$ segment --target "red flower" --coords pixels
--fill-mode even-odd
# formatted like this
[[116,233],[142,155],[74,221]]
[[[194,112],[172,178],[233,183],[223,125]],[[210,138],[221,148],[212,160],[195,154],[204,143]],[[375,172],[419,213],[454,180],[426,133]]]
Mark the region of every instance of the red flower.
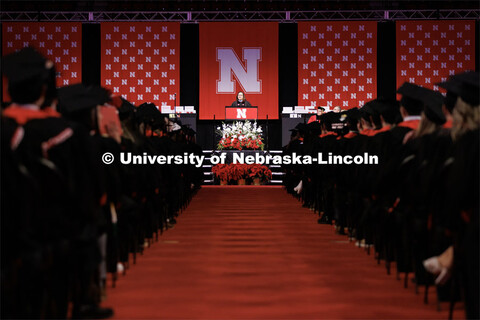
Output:
[[249,172],[250,170],[249,176],[253,178],[257,177],[260,178],[264,178],[267,180],[268,180],[272,178],[272,173],[271,171],[267,166],[258,164],[251,164]]
[[225,181],[229,180],[229,178],[228,165],[224,164],[218,164],[214,166],[213,165],[212,170],[213,174],[220,180],[224,180]]
[[232,164],[226,165],[228,164],[218,164],[212,167],[212,171],[216,177],[220,180],[235,180],[244,179],[248,177],[254,178],[256,177],[268,180],[272,179],[272,172],[267,166],[258,164],[253,164],[249,165],[245,164]]

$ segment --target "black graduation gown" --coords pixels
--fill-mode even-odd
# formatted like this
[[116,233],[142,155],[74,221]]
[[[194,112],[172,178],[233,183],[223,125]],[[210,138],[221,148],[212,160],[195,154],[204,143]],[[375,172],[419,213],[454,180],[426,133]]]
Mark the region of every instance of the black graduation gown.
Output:
[[249,103],[247,100],[242,101],[244,102],[240,102],[237,100],[235,101],[230,105],[233,107],[251,107],[250,101]]

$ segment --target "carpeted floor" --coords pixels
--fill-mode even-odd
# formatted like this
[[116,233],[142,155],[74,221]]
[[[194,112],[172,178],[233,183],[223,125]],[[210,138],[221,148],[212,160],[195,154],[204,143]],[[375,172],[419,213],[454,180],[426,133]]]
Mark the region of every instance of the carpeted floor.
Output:
[[[403,319],[409,318],[424,319],[447,319],[448,304],[442,304],[443,312],[437,312],[433,288],[429,305],[423,305],[423,288],[417,296],[411,283],[408,289],[403,289],[403,282],[396,280],[394,275],[386,275],[385,268],[348,240],[346,236],[335,235],[333,226],[316,224],[317,217],[279,187],[264,187],[208,186],[203,188],[193,200],[188,209],[179,216],[176,227],[163,234],[128,271],[125,277],[121,275],[116,288],[108,288],[108,297],[104,305],[114,307],[116,318],[133,319],[338,319],[352,318]],[[462,316],[463,312],[457,309],[456,316]]]

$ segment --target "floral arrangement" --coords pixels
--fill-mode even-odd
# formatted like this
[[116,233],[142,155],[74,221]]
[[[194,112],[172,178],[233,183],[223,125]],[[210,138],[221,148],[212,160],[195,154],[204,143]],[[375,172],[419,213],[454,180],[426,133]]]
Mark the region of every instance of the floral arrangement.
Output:
[[267,166],[258,164],[251,164],[249,170],[249,176],[253,178],[262,178],[260,179],[270,180],[272,177],[272,172]]
[[226,181],[230,180],[230,176],[228,166],[230,165],[224,164],[218,164],[214,166],[213,165],[212,170],[213,174],[220,180]]
[[229,167],[230,174],[231,178],[231,180],[235,180],[246,179],[249,177],[249,165],[245,164],[230,164]]
[[222,181],[226,181],[233,180],[237,181],[242,179],[253,178],[258,178],[269,181],[272,177],[272,172],[267,166],[258,164],[253,164],[249,165],[245,164],[235,164],[218,164],[212,167],[212,171],[216,178]]
[[264,145],[262,137],[262,128],[256,124],[258,123],[247,121],[239,121],[229,124],[222,123],[222,127],[217,127],[217,132],[221,137],[217,147],[218,150],[231,149],[235,149],[239,150],[246,149],[250,149],[255,150],[259,149],[264,150]]

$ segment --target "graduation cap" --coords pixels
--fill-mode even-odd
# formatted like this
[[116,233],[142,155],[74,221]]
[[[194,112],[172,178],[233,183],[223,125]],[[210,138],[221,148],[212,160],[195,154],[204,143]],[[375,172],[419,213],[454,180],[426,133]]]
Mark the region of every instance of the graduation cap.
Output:
[[329,131],[333,129],[333,124],[341,123],[343,127],[343,124],[340,120],[341,113],[336,113],[332,111],[330,112],[325,113],[321,116],[320,117],[320,124],[322,124],[326,127],[324,128]]
[[443,94],[417,85],[406,82],[399,88],[397,92],[403,95],[401,103],[407,110],[411,114],[418,114],[422,111],[424,111],[428,118],[436,123],[445,123],[445,117],[441,109],[444,102]]
[[354,120],[354,121],[358,121],[358,118],[359,120],[361,116],[361,112],[357,107],[349,109],[344,113],[347,115],[347,121]]
[[394,110],[398,110],[399,109],[399,105],[398,101],[390,99],[378,98],[373,101],[372,102],[371,106],[374,110],[376,112],[382,115],[393,109]]
[[397,123],[401,121],[401,115],[399,110],[400,104],[397,100],[391,99],[377,98],[372,106],[378,114],[382,116],[386,122],[390,124]]
[[383,116],[384,120],[388,123],[393,124],[391,123],[396,123],[401,121],[401,115],[399,111],[400,106],[399,102],[393,99],[385,99],[381,97],[376,99],[369,102],[368,105],[371,110],[370,115],[371,115],[376,126],[381,125],[381,121],[380,116]]
[[356,130],[358,121],[361,117],[361,111],[356,107],[355,107],[342,112],[342,114],[345,118],[343,122],[345,122],[348,127],[352,130]]
[[454,93],[451,91],[447,91],[444,101],[444,104],[447,109],[451,114],[456,104],[457,98],[458,100],[458,95]]
[[80,84],[73,85],[62,87],[58,89],[58,109],[60,113],[65,114],[72,113],[83,110],[95,108],[98,105],[102,105],[109,101],[109,94],[104,88],[91,86],[89,87]]
[[452,76],[449,80],[445,82],[439,83],[437,85],[456,95],[461,97],[464,101],[472,106],[480,106],[480,76],[478,72],[468,71],[463,73]]
[[378,112],[377,101],[375,100],[368,102],[359,110],[361,114],[361,115],[374,116],[378,114]]
[[152,103],[143,103],[137,108],[136,115],[138,122],[149,122],[154,121],[159,118],[161,118],[161,114],[157,107]]
[[120,120],[124,120],[128,118],[134,114],[136,110],[136,107],[131,103],[122,97],[120,98],[121,102],[119,106],[117,106],[118,111]]
[[446,118],[443,112],[442,108],[444,101],[443,95],[441,93],[426,89],[431,92],[424,98],[424,112],[427,118],[433,122],[440,125],[446,123]]
[[331,123],[332,119],[332,115],[333,116],[336,114],[332,111],[325,113],[320,116],[320,123]]
[[397,93],[401,94],[402,98],[400,103],[407,111],[411,115],[418,115],[422,112],[423,108],[423,103],[420,98],[421,94],[420,95],[418,88],[421,88],[416,85],[411,83],[405,82],[397,91]]
[[362,108],[360,110],[361,113],[369,115],[374,115],[375,113],[375,106],[376,100],[372,100],[364,104]]
[[49,61],[33,48],[31,47],[27,47],[5,56],[2,61],[3,71],[5,75],[10,83],[19,83],[30,80],[37,79],[44,82],[48,77],[50,69],[53,67],[53,63]]
[[413,83],[405,82],[398,88],[397,93],[415,99],[419,98],[417,93],[418,91],[417,89],[421,87]]
[[375,103],[376,105],[376,100],[372,100],[363,105],[363,107],[359,110],[360,112],[360,117],[358,118],[362,118],[369,122],[371,122],[371,117],[376,118],[380,117],[379,116],[376,110]]

